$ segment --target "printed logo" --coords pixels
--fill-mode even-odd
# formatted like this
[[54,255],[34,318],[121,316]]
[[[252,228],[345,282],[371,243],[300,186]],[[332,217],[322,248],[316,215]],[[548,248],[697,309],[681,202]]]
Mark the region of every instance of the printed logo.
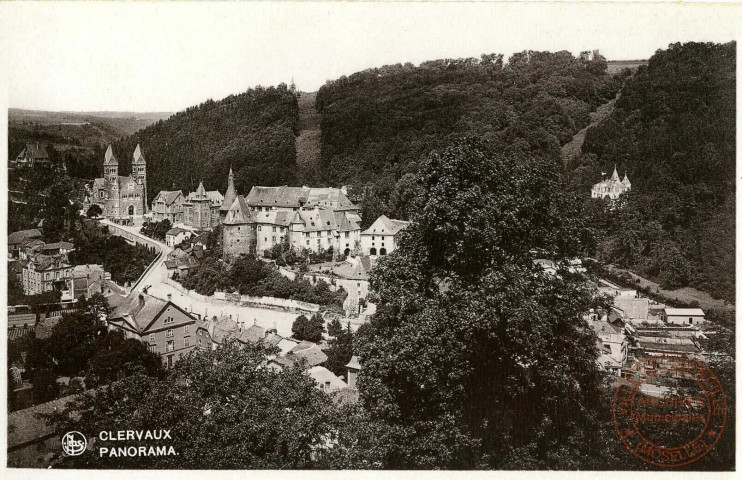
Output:
[[72,431],[65,434],[62,438],[62,448],[64,453],[69,456],[77,456],[82,454],[86,450],[87,444],[87,438],[81,433],[76,431]]

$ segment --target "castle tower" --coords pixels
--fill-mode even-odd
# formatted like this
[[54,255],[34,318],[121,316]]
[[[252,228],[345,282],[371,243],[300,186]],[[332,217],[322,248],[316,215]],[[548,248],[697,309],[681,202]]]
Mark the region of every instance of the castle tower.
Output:
[[146,164],[145,158],[138,143],[133,154],[132,165],[132,176],[138,185],[142,186],[143,199],[142,212],[146,214],[148,210],[147,187]]
[[229,263],[242,254],[254,255],[257,240],[256,233],[256,222],[255,215],[249,207],[242,196],[239,196],[233,203],[232,207],[228,210],[223,222],[222,239],[223,259]]
[[231,166],[230,168],[228,179],[228,187],[225,194],[222,204],[220,208],[220,219],[223,223],[227,213],[230,209],[237,197],[237,193],[234,184],[234,176]]

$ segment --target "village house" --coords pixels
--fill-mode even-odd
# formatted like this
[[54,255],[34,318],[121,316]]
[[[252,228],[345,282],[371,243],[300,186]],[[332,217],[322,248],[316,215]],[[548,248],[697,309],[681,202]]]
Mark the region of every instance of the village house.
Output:
[[70,252],[74,251],[74,244],[69,242],[61,241],[62,242],[47,243],[42,245],[40,249],[41,253],[48,255],[62,255],[66,257]]
[[360,234],[362,254],[373,256],[389,254],[397,248],[398,238],[398,234],[408,226],[410,222],[390,219],[383,214],[373,222],[371,226]]
[[172,225],[183,221],[183,203],[184,199],[181,190],[174,191],[160,191],[154,199],[152,203],[152,219],[157,222],[165,220],[169,220]]
[[19,251],[19,258],[24,261],[25,261],[33,257],[38,253],[42,253],[42,249],[45,244],[42,240],[38,239],[29,239],[21,244]]
[[49,156],[45,145],[37,142],[33,143],[27,143],[25,147],[19,155],[15,159],[14,166],[19,168],[30,167],[28,168],[39,167],[50,167],[51,165]]
[[165,237],[167,246],[174,247],[178,245],[183,241],[191,236],[192,232],[183,229],[178,227],[174,227],[166,232],[166,236]]
[[145,343],[150,351],[160,355],[166,368],[172,368],[179,359],[196,347],[196,332],[200,325],[200,320],[171,302],[170,298],[165,300],[146,294],[141,293],[129,297],[117,307],[107,320],[109,329],[117,329],[123,332],[126,338],[135,338]]
[[9,258],[19,258],[20,250],[22,245],[29,240],[41,239],[42,235],[40,229],[30,229],[10,233],[8,236],[8,252]]
[[303,277],[316,284],[320,279],[337,288],[342,287],[348,294],[343,305],[345,313],[350,316],[355,316],[359,314],[368,294],[370,272],[375,263],[375,258],[368,256],[359,256],[355,257],[347,257],[343,262],[329,262],[310,265],[308,273]]
[[111,278],[110,273],[104,271],[103,265],[93,264],[74,265],[72,272],[72,292],[73,298],[77,299],[83,296],[90,299],[95,293],[104,293],[107,283]]
[[598,337],[597,343],[599,354],[598,363],[599,367],[619,377],[626,365],[628,354],[629,342],[627,336],[623,333],[623,329],[604,320],[593,318],[589,323],[591,327],[595,332]]
[[96,203],[100,208],[106,218],[119,219],[147,213],[147,196],[146,189],[147,183],[146,162],[139,145],[137,145],[132,157],[131,172],[130,176],[119,176],[118,161],[115,157],[111,146],[109,145],[106,151],[103,165],[104,171],[104,177],[94,179],[91,198],[85,200],[85,210]]
[[614,171],[612,175],[609,179],[600,182],[593,185],[591,194],[593,198],[616,200],[621,195],[626,192],[631,190],[631,184],[626,173],[624,176],[623,180],[620,180],[616,169],[614,165]]
[[705,314],[701,308],[672,308],[666,307],[663,312],[662,319],[666,324],[683,325],[697,325],[705,323]]
[[42,254],[38,254],[27,261],[22,273],[24,294],[27,295],[35,295],[50,291],[65,291],[69,289],[72,277],[72,267],[62,255],[55,255],[51,256]]
[[312,367],[307,370],[307,374],[316,382],[317,388],[327,393],[333,393],[348,387],[345,381],[338,377],[325,367],[317,365]]

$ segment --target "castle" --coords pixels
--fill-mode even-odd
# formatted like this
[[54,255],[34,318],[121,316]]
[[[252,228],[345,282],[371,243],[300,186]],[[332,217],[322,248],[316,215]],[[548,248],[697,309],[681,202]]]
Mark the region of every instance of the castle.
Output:
[[592,198],[606,198],[612,200],[614,200],[624,193],[631,190],[631,184],[626,173],[625,174],[623,180],[620,180],[615,165],[614,167],[614,171],[611,177],[607,180],[602,181],[593,185],[592,190]]
[[274,246],[284,242],[297,250],[308,250],[316,253],[332,249],[333,254],[346,256],[361,253],[359,208],[348,199],[344,189],[332,188],[288,187],[253,187],[247,197],[236,194],[231,176],[229,186],[222,208],[227,207],[222,220],[223,230],[222,234],[223,258],[229,262],[243,254],[262,255]]
[[135,215],[142,215],[147,212],[147,192],[146,162],[139,145],[137,144],[132,160],[132,173],[128,176],[119,176],[118,167],[118,162],[113,153],[112,147],[109,145],[106,151],[103,165],[104,169],[104,177],[95,179],[93,183],[92,192],[88,207],[95,204],[100,207],[105,217],[116,219],[129,217]]

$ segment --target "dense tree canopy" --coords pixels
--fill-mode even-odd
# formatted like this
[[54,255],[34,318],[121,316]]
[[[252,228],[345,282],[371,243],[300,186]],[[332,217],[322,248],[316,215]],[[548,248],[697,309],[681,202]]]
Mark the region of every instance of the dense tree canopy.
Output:
[[462,135],[474,135],[500,145],[504,152],[540,152],[559,157],[559,147],[589,123],[589,112],[614,97],[620,83],[605,73],[605,60],[598,56],[592,60],[585,56],[576,58],[567,52],[552,53],[527,51],[513,55],[505,65],[501,55],[483,55],[481,59],[447,59],[425,62],[418,67],[408,64],[374,68],[329,82],[318,91],[316,103],[321,116],[321,169],[316,169],[313,183],[352,184],[360,194],[364,194],[364,227],[382,213],[407,220],[420,193],[409,188],[414,181],[405,175],[419,170],[419,160],[431,151]]
[[580,159],[572,165],[573,188],[587,195],[590,184],[597,182],[601,171],[611,173],[615,164],[622,176],[626,171],[632,183],[632,191],[609,216],[594,207],[593,218],[605,235],[598,250],[600,259],[634,270],[671,288],[693,286],[730,301],[734,301],[735,189],[735,43],[715,44],[688,43],[671,45],[667,50],[659,51],[627,81],[611,115],[587,131]]
[[504,157],[471,140],[456,143],[441,153],[431,154],[422,171],[425,205],[406,232],[398,250],[381,260],[373,272],[371,281],[379,309],[370,322],[358,331],[356,350],[364,362],[358,388],[371,417],[382,422],[393,440],[384,468],[471,468],[479,466],[506,468],[523,457],[532,467],[567,468],[565,455],[555,455],[561,448],[577,456],[587,456],[594,443],[592,428],[599,391],[594,335],[582,317],[594,298],[583,282],[567,275],[550,277],[537,273],[527,252],[538,247],[558,260],[580,252],[580,242],[564,242],[565,237],[581,238],[580,226],[567,219],[568,212],[557,208],[566,203],[556,181],[543,182],[538,161]]
[[129,172],[133,152],[137,143],[141,144],[147,163],[147,191],[150,202],[162,190],[195,191],[201,179],[207,189],[225,191],[229,169],[233,169],[236,187],[239,193],[246,194],[253,185],[276,185],[293,184],[296,180],[295,147],[294,142],[298,127],[298,106],[295,92],[282,83],[277,87],[258,87],[218,101],[208,101],[175,114],[168,119],[159,121],[116,143],[113,149],[119,161],[119,172]]
[[[274,347],[269,350],[257,343],[240,347],[233,343],[228,343],[213,351],[195,350],[179,361],[170,375],[161,380],[141,375],[132,376],[77,399],[58,415],[60,432],[76,430],[94,439],[100,431],[169,429],[173,440],[138,442],[142,445],[172,445],[178,456],[126,457],[111,458],[99,455],[99,448],[122,446],[112,442],[94,442],[93,451],[77,457],[61,457],[59,466],[69,468],[278,469],[309,468],[313,466],[313,452],[322,449],[333,434],[336,412],[331,400],[298,365],[279,372],[264,367],[265,356],[278,350]],[[70,413],[84,411],[84,416]]]

